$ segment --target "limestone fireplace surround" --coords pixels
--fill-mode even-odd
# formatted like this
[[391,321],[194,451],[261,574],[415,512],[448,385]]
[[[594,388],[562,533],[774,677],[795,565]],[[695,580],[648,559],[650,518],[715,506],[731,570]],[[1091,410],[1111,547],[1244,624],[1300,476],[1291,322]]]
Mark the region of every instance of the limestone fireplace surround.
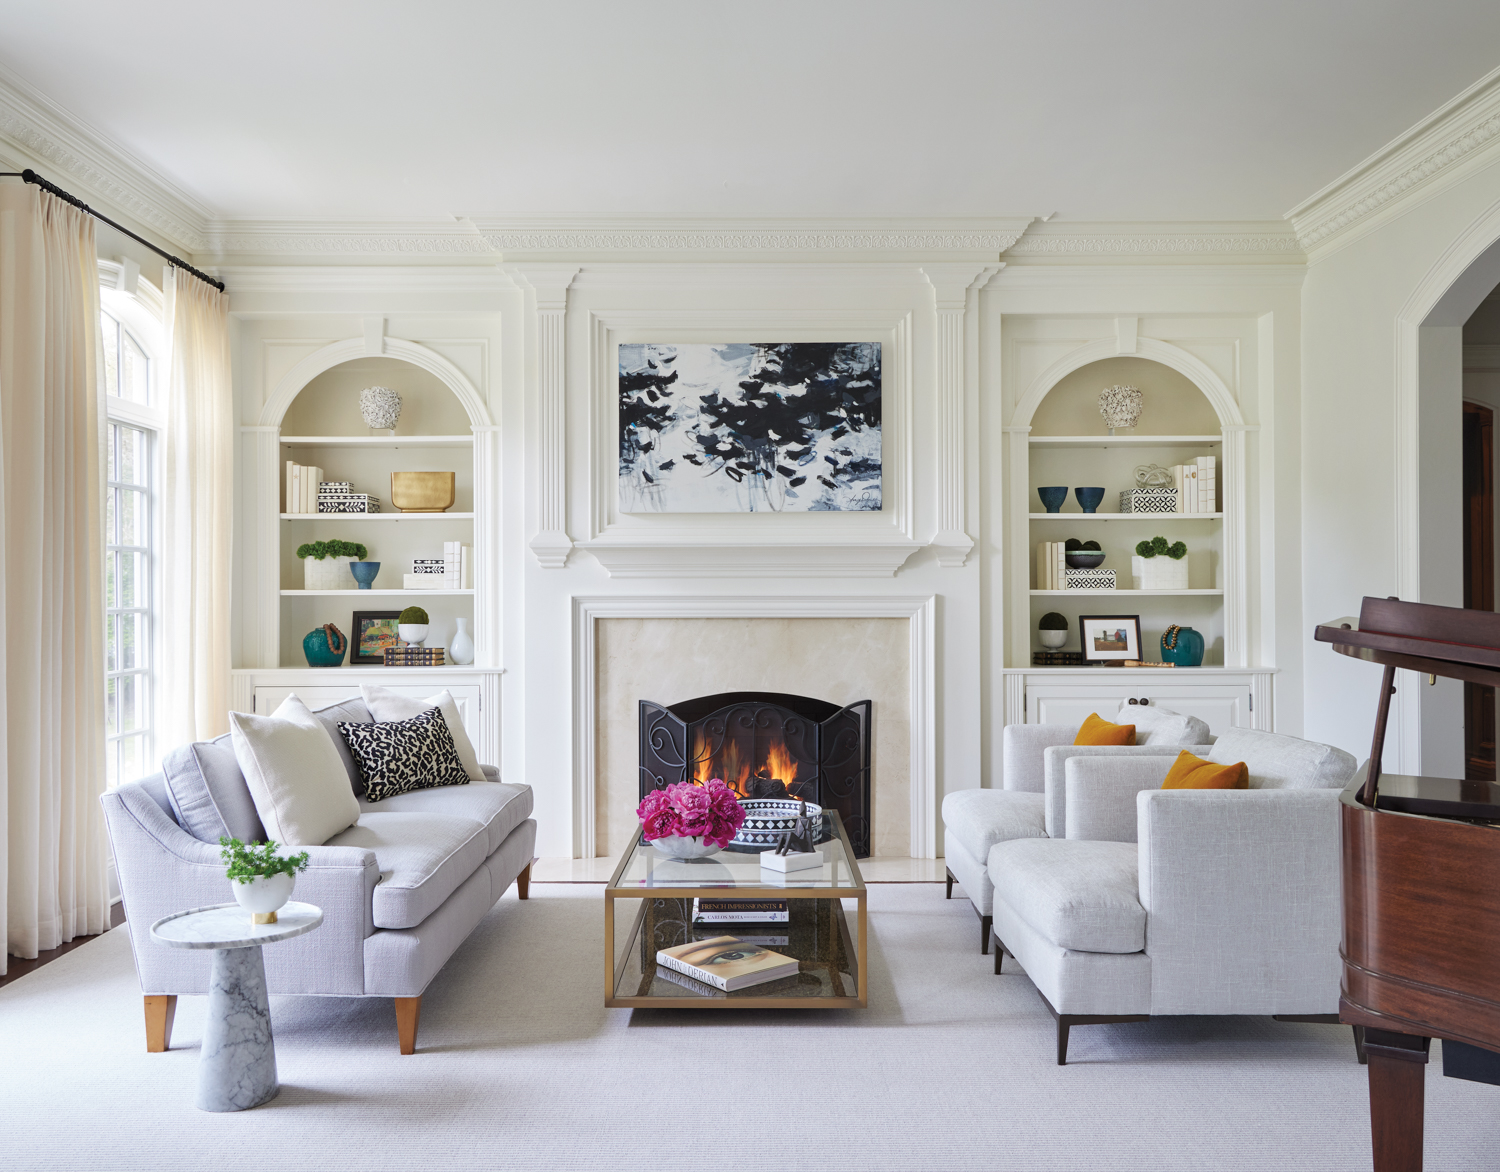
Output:
[[637,734],[638,700],[668,703],[725,691],[758,690],[814,696],[839,705],[868,697],[875,702],[873,756],[874,854],[934,858],[937,808],[932,695],[934,671],[935,599],[926,597],[831,596],[749,597],[654,596],[574,598],[574,855],[581,858],[617,855],[635,826],[634,809],[638,801]]

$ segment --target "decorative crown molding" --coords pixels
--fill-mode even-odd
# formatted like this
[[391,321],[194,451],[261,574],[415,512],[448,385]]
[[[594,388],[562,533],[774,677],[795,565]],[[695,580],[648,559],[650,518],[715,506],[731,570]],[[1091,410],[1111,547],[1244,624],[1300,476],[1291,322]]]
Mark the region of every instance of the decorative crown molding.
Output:
[[1467,173],[1471,166],[1492,161],[1500,131],[1500,68],[1497,68],[1426,118],[1285,214],[1305,251],[1325,251],[1337,239],[1342,240],[1356,224],[1380,222],[1370,218],[1377,213],[1393,214],[1419,192],[1430,194]]
[[203,252],[220,255],[421,256],[492,256],[495,250],[470,222],[452,221],[437,223],[375,221],[367,222],[332,221],[247,220],[222,221],[208,226]]
[[1032,256],[1052,258],[1063,257],[1094,258],[1115,256],[1187,258],[1300,255],[1301,248],[1295,236],[1279,223],[1259,223],[1228,225],[1210,224],[1062,224],[1033,226],[1008,252],[1007,259]]
[[200,251],[212,213],[206,205],[66,111],[9,71],[0,66],[0,142],[7,142],[37,163],[35,168],[88,203],[101,205],[101,210],[116,211],[185,250]]

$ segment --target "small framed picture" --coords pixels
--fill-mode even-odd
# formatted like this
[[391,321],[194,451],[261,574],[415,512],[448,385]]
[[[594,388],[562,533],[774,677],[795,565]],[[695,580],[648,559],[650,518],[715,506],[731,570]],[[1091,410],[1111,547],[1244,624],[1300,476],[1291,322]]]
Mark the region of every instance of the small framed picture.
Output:
[[1140,622],[1138,615],[1118,616],[1097,616],[1079,615],[1080,633],[1085,662],[1107,663],[1141,659],[1140,649],[1141,645]]
[[383,653],[386,648],[400,646],[398,628],[400,611],[362,611],[353,613],[353,631],[350,664],[382,665],[384,661]]

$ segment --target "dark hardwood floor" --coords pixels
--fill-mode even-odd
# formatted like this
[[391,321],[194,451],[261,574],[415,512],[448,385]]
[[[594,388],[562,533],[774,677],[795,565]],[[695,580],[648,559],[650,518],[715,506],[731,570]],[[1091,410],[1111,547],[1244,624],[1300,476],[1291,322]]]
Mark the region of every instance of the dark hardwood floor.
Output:
[[[8,958],[8,970],[0,979],[0,987],[39,968],[64,954],[97,938],[97,936],[81,936],[55,949],[43,952],[35,959],[23,959],[12,956]],[[125,922],[124,902],[119,902],[111,906],[110,922],[111,928],[118,927]]]

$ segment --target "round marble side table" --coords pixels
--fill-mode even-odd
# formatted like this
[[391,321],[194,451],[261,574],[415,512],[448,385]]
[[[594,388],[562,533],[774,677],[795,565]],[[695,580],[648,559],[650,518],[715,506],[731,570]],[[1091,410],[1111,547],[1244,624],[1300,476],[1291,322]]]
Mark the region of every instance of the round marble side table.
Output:
[[214,950],[208,1013],[201,1053],[196,1106],[204,1111],[223,1112],[251,1109],[274,1098],[279,1090],[261,946],[298,936],[316,929],[324,919],[320,907],[292,901],[280,908],[276,924],[253,924],[250,913],[234,903],[187,910],[164,917],[151,925],[151,939],[167,947]]

